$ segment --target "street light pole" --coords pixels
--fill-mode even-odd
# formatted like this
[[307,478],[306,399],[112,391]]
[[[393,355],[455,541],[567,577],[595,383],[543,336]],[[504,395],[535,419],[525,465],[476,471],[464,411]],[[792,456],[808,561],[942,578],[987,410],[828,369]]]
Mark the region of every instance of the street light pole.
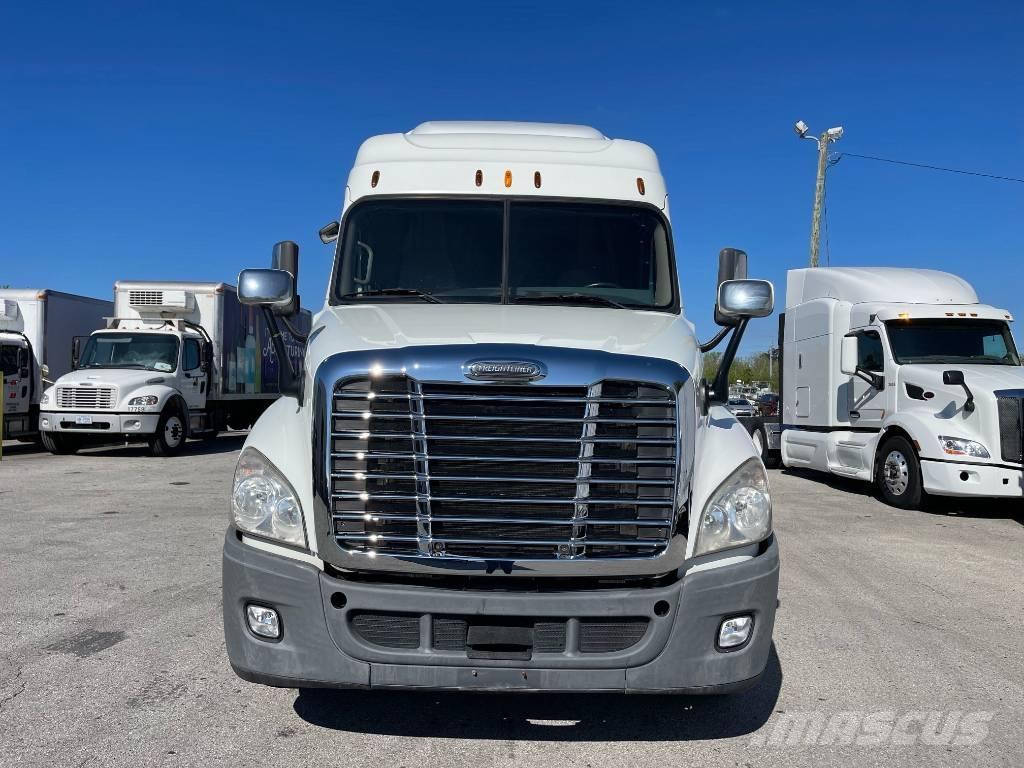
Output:
[[802,121],[798,121],[793,127],[800,138],[813,140],[817,143],[818,151],[818,161],[814,203],[812,217],[810,248],[810,264],[812,268],[819,266],[820,235],[821,221],[824,207],[825,185],[825,177],[828,164],[828,148],[830,144],[839,140],[843,134],[843,130],[841,126],[830,128],[819,137],[809,134],[809,127]]

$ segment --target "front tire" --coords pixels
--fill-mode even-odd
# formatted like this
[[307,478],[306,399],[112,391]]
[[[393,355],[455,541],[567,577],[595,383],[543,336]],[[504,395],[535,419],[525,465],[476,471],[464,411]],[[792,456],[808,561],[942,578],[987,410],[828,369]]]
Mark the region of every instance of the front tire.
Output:
[[160,457],[167,457],[175,455],[181,451],[186,439],[186,426],[178,409],[170,409],[163,413],[158,423],[157,430],[151,442],[151,448],[153,455]]
[[876,480],[880,494],[885,502],[892,506],[903,509],[920,509],[923,493],[920,466],[920,462],[912,445],[906,438],[896,435],[887,439],[882,445],[878,455],[878,462],[876,470]]
[[71,455],[76,453],[80,447],[80,442],[76,436],[53,432],[40,432],[40,439],[43,445],[51,454],[58,455]]

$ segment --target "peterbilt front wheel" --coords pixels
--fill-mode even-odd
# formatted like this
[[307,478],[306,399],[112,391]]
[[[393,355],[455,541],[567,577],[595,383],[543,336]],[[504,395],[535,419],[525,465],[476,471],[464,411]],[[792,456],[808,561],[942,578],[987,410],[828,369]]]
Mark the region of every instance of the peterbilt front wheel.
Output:
[[890,505],[905,509],[916,509],[920,507],[922,496],[922,484],[919,460],[913,447],[906,438],[898,435],[886,439],[879,452],[876,479],[881,496]]

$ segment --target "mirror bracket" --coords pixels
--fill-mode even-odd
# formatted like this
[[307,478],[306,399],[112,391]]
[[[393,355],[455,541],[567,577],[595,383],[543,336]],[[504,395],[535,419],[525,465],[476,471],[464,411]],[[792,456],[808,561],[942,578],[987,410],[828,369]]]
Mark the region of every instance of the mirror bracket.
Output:
[[877,390],[882,391],[885,386],[885,380],[883,376],[873,372],[868,371],[863,368],[858,366],[854,375],[868,383]]

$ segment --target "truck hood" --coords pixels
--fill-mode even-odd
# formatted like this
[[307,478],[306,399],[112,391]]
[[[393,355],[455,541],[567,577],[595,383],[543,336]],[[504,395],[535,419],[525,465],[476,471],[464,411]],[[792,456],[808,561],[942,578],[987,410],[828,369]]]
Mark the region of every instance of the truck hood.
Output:
[[486,343],[504,343],[606,351],[611,353],[650,356],[674,361],[693,372],[696,361],[696,341],[692,325],[682,316],[661,312],[566,306],[512,305],[450,305],[396,303],[367,305],[328,307],[315,318],[307,359],[308,370],[313,371],[322,360],[335,353],[410,346]]
[[63,376],[56,382],[56,386],[79,386],[84,383],[99,386],[116,386],[122,393],[130,391],[148,384],[160,384],[174,375],[156,371],[131,369],[112,369],[90,368],[73,371]]
[[[937,364],[909,364],[901,367],[901,376],[904,381],[921,386],[943,389],[948,387],[942,383],[942,373],[947,370],[962,370],[966,383],[976,395],[981,392],[1013,389],[1020,390],[1024,389],[1024,366]],[[962,392],[961,387],[951,387],[953,391]]]

